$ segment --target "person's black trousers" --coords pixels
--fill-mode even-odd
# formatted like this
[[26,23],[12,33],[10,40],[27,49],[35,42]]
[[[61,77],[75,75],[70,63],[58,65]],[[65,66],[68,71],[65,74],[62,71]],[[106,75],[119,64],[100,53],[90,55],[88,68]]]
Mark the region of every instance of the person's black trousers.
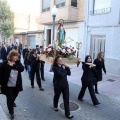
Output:
[[98,92],[98,82],[96,82],[95,85],[95,92]]
[[66,88],[62,88],[64,89],[58,88],[54,88],[54,107],[57,108],[58,106],[59,96],[60,98],[61,92],[63,94],[63,98],[65,111],[65,115],[68,116],[70,115],[69,102],[69,88],[68,87]]
[[43,61],[39,64],[41,64],[40,68],[41,74],[41,78],[44,79],[44,68],[45,62]]
[[39,67],[37,68],[35,68],[31,67],[31,86],[34,87],[34,77],[36,72],[36,80],[39,88],[42,88],[40,75],[39,71]]
[[14,104],[15,100],[18,95],[18,93],[16,89],[16,87],[7,87],[7,91],[6,95],[7,99],[7,106],[10,114],[13,114],[14,112]]
[[96,97],[93,86],[93,81],[83,81],[82,83],[82,87],[80,92],[78,96],[78,99],[82,99],[82,97],[83,99],[87,86],[89,91],[93,104],[95,105],[99,103],[97,98]]

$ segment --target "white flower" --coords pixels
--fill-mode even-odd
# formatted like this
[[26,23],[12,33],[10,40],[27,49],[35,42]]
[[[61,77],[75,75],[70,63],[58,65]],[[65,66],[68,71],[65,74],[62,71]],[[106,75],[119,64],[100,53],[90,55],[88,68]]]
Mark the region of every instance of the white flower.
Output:
[[61,51],[64,53],[66,53],[66,50],[64,49]]
[[66,47],[66,44],[62,44],[63,47]]
[[58,46],[57,45],[57,50],[61,50],[62,49]]
[[48,47],[53,47],[53,45],[49,44]]
[[71,51],[72,50],[68,49],[68,53],[71,53]]
[[53,49],[50,48],[46,51],[51,51]]

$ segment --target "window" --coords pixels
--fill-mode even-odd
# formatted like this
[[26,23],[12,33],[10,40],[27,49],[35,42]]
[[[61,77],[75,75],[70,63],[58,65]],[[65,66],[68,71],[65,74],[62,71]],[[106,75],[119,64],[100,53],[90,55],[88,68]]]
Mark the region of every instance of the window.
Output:
[[55,4],[57,8],[59,8],[65,6],[65,4],[66,0],[55,0]]
[[71,6],[77,7],[77,0],[71,0]]
[[93,60],[97,58],[97,54],[100,52],[106,53],[105,52],[105,45],[106,35],[91,35],[90,44],[90,54]]
[[93,7],[94,5],[93,10],[92,12],[91,10],[91,14],[101,14],[110,13],[111,11],[111,0],[94,0],[93,5],[94,3]]
[[42,0],[42,12],[45,12],[50,10],[50,0]]

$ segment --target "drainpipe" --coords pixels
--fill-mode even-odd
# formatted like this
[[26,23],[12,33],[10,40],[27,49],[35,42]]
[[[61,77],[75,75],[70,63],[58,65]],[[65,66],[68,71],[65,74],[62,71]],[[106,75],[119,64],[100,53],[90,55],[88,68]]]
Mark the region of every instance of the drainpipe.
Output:
[[85,19],[85,27],[84,36],[85,44],[85,48],[84,59],[86,57],[87,51],[87,47],[88,33],[88,29],[89,15],[89,6],[90,0],[86,0],[87,4],[86,3],[87,7],[84,7],[88,9],[86,11],[88,12],[86,13],[87,15]]
[[26,32],[26,41],[27,43],[26,44],[28,45],[28,32]]

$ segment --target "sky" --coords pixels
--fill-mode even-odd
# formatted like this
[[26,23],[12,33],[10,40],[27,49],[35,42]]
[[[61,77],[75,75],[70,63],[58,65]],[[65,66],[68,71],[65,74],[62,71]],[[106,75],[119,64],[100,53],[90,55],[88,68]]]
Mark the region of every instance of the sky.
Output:
[[10,6],[11,6],[11,10],[13,10],[13,12],[17,13],[21,13],[35,15],[39,16],[40,14],[40,0],[7,0]]

